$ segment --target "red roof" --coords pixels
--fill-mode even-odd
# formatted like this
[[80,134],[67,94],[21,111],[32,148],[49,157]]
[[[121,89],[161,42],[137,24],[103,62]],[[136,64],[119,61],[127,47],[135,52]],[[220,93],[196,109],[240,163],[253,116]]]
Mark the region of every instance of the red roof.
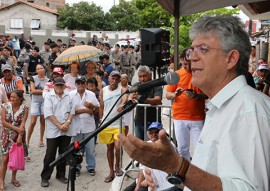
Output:
[[19,4],[25,4],[34,8],[40,10],[51,13],[57,15],[58,15],[57,10],[55,9],[50,8],[46,6],[40,5],[33,3],[28,2],[21,0],[16,0],[16,2],[10,5],[0,8],[0,10],[7,9],[5,8],[10,8]]

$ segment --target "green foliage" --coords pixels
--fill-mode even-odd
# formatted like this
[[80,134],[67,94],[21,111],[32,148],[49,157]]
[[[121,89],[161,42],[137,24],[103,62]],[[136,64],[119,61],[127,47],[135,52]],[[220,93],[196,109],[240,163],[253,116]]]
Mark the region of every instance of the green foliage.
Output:
[[139,11],[138,10],[138,14],[140,18],[140,24],[141,28],[158,28],[164,26],[171,26],[170,19],[172,16],[164,9],[154,0],[132,0],[132,3],[136,6]]
[[67,28],[70,30],[103,30],[104,21],[104,12],[103,12],[101,7],[96,5],[95,3],[90,4],[87,2],[82,2],[78,3],[73,5],[74,6],[69,6],[67,3],[64,8],[58,10],[59,14],[57,25],[57,27],[62,28]]
[[[207,15],[211,15],[215,16],[216,15],[229,14],[234,15],[239,14],[239,9],[237,8],[233,9],[221,8],[219,9],[211,10],[200,13],[193,14],[188,16],[180,17],[179,36],[179,48],[180,52],[185,48],[190,46],[191,45],[191,41],[189,38],[189,31],[193,23],[200,18]],[[170,31],[171,38],[171,42],[174,42],[174,38],[173,40],[174,34],[174,30],[172,27]],[[173,24],[174,19],[172,19],[171,21]]]
[[123,0],[120,0],[119,5],[116,5],[112,7],[109,11],[110,15],[109,16],[110,20],[114,22],[115,23],[113,27],[116,30],[136,31],[140,28],[140,19],[138,15],[138,9],[134,6],[132,2]]
[[[64,29],[75,30],[110,31],[136,31],[142,28],[157,28],[161,27],[170,30],[171,44],[174,42],[174,31],[173,24],[174,18],[154,0],[120,0],[119,4],[112,7],[108,13],[104,13],[101,7],[93,3],[83,2],[77,3],[72,5],[66,4],[64,8],[58,10],[59,15],[57,25],[57,27]],[[191,43],[188,34],[191,26],[196,20],[205,15],[237,14],[239,13],[239,9],[232,9],[222,8],[220,9],[212,10],[201,13],[197,13],[192,15],[186,16],[180,18],[179,47],[181,51],[185,47],[189,47]]]

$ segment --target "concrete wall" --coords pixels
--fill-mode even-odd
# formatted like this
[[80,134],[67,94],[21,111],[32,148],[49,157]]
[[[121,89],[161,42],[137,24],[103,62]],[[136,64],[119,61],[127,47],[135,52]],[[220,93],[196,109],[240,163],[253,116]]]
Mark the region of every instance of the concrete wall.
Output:
[[29,6],[22,4],[7,9],[4,9],[0,11],[0,16],[1,14],[0,21],[0,25],[4,25],[6,29],[10,29],[10,19],[12,18],[23,19],[23,26],[27,28],[30,28],[31,20],[34,19],[40,19],[41,23],[41,28],[39,29],[56,29],[57,17],[56,15],[44,11],[38,10]]
[[26,28],[17,30],[13,29],[9,29],[4,25],[0,25],[0,33],[4,34],[8,34],[14,36],[15,34],[19,35],[23,33],[24,33],[27,39],[30,35],[34,37],[34,41],[36,42],[37,46],[42,47],[44,42],[49,38],[50,38],[54,41],[61,38],[64,43],[68,44],[71,34],[73,33],[75,34],[75,38],[78,45],[83,40],[86,44],[90,38],[91,40],[93,35],[97,35],[99,41],[102,41],[102,37],[103,38],[107,35],[110,41],[110,45],[113,45],[118,41],[123,38],[139,38],[139,31],[135,32],[115,31],[72,31],[64,30],[66,31],[57,30],[53,30],[49,29],[45,30],[31,30],[30,28]]

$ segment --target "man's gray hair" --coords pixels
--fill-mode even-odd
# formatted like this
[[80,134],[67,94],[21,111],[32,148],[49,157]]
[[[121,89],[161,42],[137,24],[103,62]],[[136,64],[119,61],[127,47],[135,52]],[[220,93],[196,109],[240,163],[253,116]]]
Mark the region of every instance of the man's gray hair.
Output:
[[251,46],[248,34],[245,29],[245,26],[238,17],[233,16],[229,15],[223,15],[219,16],[207,16],[203,17],[193,24],[189,34],[191,40],[194,40],[198,36],[208,34],[212,34],[220,36],[220,41],[221,47],[225,55],[232,50],[238,50],[240,54],[240,57],[237,64],[236,71],[238,75],[244,74],[245,75],[248,71],[248,65],[251,48]]
[[149,67],[145,65],[141,65],[140,67],[139,65],[138,72],[138,73],[143,72],[147,72],[145,73],[151,74],[151,71]]

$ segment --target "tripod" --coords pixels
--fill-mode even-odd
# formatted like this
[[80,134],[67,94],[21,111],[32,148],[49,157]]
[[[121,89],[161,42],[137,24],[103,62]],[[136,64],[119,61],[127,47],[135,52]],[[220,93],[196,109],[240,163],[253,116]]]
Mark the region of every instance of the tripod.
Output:
[[[69,165],[69,172],[68,179],[70,183],[71,189],[71,191],[75,191],[75,187],[76,173],[76,168],[77,164],[82,164],[80,163],[84,160],[83,159],[81,155],[77,153],[73,153],[72,156],[67,162]],[[67,190],[69,190],[69,182],[67,185]]]

